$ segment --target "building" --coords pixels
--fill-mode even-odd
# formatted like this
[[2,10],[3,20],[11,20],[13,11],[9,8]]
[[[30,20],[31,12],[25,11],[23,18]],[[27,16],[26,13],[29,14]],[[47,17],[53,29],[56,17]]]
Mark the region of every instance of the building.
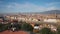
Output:
[[57,23],[57,19],[44,19],[44,22],[55,23]]

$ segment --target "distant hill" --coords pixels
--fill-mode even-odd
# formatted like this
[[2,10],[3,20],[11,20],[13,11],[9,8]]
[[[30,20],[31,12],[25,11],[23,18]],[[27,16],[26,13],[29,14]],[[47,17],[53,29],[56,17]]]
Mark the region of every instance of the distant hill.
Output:
[[59,14],[60,14],[60,10],[49,10],[51,11],[47,11],[39,12],[27,12],[23,14],[56,14],[54,13]]
[[59,14],[60,14],[60,10],[52,10],[48,11],[40,12],[40,14],[56,14],[54,13]]
[[54,13],[59,14],[60,14],[60,10],[49,10],[51,11],[47,11],[39,12],[29,12],[17,13],[3,13],[1,14],[0,12],[0,15],[11,14],[11,15],[18,14],[56,14]]

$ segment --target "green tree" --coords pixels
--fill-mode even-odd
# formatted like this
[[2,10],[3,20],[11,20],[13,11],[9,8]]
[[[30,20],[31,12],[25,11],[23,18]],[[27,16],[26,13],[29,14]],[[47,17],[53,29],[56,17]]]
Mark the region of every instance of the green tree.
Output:
[[2,30],[2,26],[3,26],[0,22],[0,33]]
[[60,24],[57,28],[57,34],[60,34]]
[[40,33],[43,34],[53,34],[53,32],[49,29],[51,28],[44,28],[40,30]]
[[15,26],[17,30],[21,30],[21,24],[20,24],[17,23],[13,25]]
[[0,24],[0,32],[4,31],[8,29],[7,24]]
[[16,30],[20,30],[21,28],[21,24],[17,23],[12,23],[14,24],[8,23],[7,26],[8,24],[8,29],[11,29],[12,27],[16,27]]
[[31,25],[27,23],[23,23],[21,29],[27,31],[33,31],[33,29],[32,25]]

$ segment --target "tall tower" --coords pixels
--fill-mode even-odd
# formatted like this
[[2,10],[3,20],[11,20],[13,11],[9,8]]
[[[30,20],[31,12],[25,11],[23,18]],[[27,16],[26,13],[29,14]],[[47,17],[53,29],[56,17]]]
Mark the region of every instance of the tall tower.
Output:
[[55,10],[55,17],[57,20],[57,14]]

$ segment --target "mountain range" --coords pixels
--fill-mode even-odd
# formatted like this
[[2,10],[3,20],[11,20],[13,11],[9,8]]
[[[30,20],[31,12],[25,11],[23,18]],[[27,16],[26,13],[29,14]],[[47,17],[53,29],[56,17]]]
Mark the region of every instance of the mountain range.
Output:
[[60,14],[60,10],[52,10],[48,11],[40,12],[40,14]]
[[[60,10],[49,10],[49,11],[37,12],[30,12],[18,13],[7,13],[8,14],[60,14]],[[1,12],[0,14],[1,16]],[[6,13],[5,13],[5,14],[6,14]]]
[[60,14],[60,10],[51,10],[49,11],[38,12],[32,12],[26,14]]

